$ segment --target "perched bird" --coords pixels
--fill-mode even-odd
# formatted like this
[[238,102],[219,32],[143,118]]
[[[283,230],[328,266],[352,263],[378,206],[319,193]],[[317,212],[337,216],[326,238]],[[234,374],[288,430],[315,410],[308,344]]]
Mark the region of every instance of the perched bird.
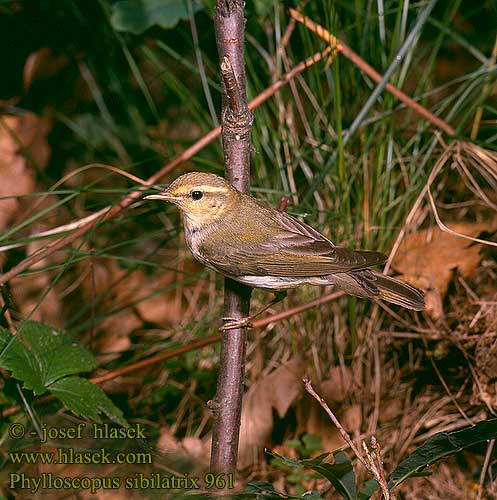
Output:
[[[178,206],[182,213],[187,244],[192,254],[198,261],[232,279],[249,286],[275,291],[279,300],[285,295],[282,291],[305,284],[318,285],[333,285],[351,295],[373,299],[382,299],[412,310],[421,310],[425,307],[423,293],[415,287],[369,268],[383,263],[388,259],[384,254],[376,252],[356,251],[337,246],[316,230],[287,213],[283,213],[236,189],[223,178],[210,173],[192,172],[178,177],[163,191],[144,198],[171,202]],[[236,328],[248,322],[244,320],[225,325],[223,329]]]

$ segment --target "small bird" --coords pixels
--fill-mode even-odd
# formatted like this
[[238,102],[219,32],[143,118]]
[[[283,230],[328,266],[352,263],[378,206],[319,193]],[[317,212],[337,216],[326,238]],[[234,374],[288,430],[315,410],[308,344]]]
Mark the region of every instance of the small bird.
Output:
[[198,261],[232,279],[249,286],[274,291],[277,298],[262,310],[252,316],[225,324],[222,330],[247,326],[252,318],[285,296],[286,290],[306,284],[315,285],[331,285],[351,295],[373,299],[382,299],[409,309],[423,310],[425,306],[423,293],[415,287],[369,268],[384,263],[388,258],[380,252],[357,251],[337,246],[316,230],[287,213],[281,212],[247,194],[238,191],[222,177],[210,173],[190,172],[177,178],[162,192],[146,196],[145,199],[160,200],[174,203],[182,212],[186,242],[192,254]]

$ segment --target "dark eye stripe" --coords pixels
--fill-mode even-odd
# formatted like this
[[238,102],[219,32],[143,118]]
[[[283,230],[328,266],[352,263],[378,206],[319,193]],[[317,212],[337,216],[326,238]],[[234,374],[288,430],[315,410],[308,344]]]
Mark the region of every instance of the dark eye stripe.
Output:
[[200,200],[203,196],[203,192],[201,191],[196,190],[191,192],[191,198],[196,201]]

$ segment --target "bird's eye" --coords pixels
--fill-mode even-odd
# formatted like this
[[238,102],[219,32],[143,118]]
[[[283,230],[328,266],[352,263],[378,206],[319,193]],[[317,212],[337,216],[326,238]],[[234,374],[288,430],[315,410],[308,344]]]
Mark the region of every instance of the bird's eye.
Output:
[[203,196],[203,192],[201,191],[196,190],[191,192],[191,198],[196,201],[200,200]]

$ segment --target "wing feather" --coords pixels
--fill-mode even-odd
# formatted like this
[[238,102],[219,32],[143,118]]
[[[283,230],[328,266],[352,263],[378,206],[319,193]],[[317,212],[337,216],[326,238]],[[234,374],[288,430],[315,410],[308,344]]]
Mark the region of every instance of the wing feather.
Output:
[[265,222],[271,221],[264,228],[257,224],[257,244],[247,244],[239,239],[240,232],[227,239],[223,236],[222,242],[213,235],[203,243],[204,249],[203,254],[216,257],[209,260],[211,266],[226,274],[234,276],[250,275],[254,276],[263,275],[289,277],[312,277],[363,269],[383,263],[388,259],[384,254],[374,252],[356,251],[336,246],[316,230],[288,214],[279,212],[262,204],[260,205],[268,210]]

